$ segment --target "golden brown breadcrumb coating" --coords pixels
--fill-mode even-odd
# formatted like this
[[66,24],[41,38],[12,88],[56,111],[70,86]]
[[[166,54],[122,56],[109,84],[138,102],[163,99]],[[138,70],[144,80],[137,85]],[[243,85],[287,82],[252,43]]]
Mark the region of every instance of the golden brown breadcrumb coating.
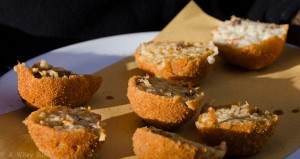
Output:
[[38,148],[41,152],[53,159],[82,159],[89,158],[95,154],[95,152],[99,150],[102,144],[105,140],[105,136],[104,129],[101,128],[99,124],[101,119],[100,115],[90,112],[90,110],[83,108],[77,108],[73,109],[68,107],[60,106],[55,107],[44,107],[33,112],[23,121],[26,126],[31,137]]
[[193,84],[197,84],[201,82],[206,76],[210,70],[211,65],[214,63],[214,56],[218,54],[217,46],[216,48],[212,43],[207,45],[203,43],[191,42],[177,41],[179,42],[171,41],[166,41],[162,42],[154,41],[150,41],[140,45],[136,50],[135,55],[135,60],[139,68],[145,71],[149,74],[157,76],[162,78],[176,80],[184,81],[188,81]]
[[256,21],[252,21],[248,19],[244,19],[233,16],[232,15],[231,19],[226,21],[217,28],[212,31],[213,38],[214,44],[218,47],[219,51],[220,57],[232,64],[248,69],[252,70],[256,70],[264,68],[270,65],[276,61],[280,56],[285,45],[289,25],[287,24],[278,25],[273,23],[264,23]]
[[146,126],[142,128],[137,128],[132,138],[133,142],[133,148],[134,152],[139,159],[198,159],[219,159],[223,158],[226,152],[226,143],[222,142],[219,146],[213,147],[187,140],[177,134],[165,131],[151,127],[147,128]]
[[[40,61],[34,65],[30,68],[26,67],[25,63],[21,63],[17,64],[14,68],[18,76],[18,91],[20,96],[23,100],[26,105],[33,108],[41,108],[47,106],[57,106],[62,105],[64,106],[75,107],[83,105],[86,102],[94,95],[101,85],[102,79],[101,77],[92,75],[78,75],[70,72],[61,68],[57,69],[51,66],[50,69],[41,69],[34,66],[39,65],[46,62]],[[60,72],[68,72],[61,76],[60,77]]]
[[201,136],[206,143],[211,146],[219,144],[220,141],[226,141],[228,149],[227,154],[229,156],[247,156],[259,152],[264,145],[268,142],[275,132],[275,129],[279,121],[279,117],[276,115],[265,110],[261,110],[256,107],[250,106],[247,102],[243,105],[237,104],[228,105],[217,107],[210,107],[207,112],[201,114],[196,122],[196,126]]
[[204,94],[200,89],[191,87],[188,83],[157,78],[152,76],[134,76],[129,79],[128,83],[128,87],[127,96],[135,113],[145,121],[150,124],[159,128],[164,129],[171,129],[176,128],[182,125],[188,121],[196,112],[200,106],[203,98]]
[[269,39],[263,41],[258,44],[255,44],[239,48],[235,48],[229,45],[217,44],[216,44],[218,47],[220,51],[220,57],[231,63],[242,67],[248,69],[253,70],[257,70],[261,69],[270,65],[278,59],[284,47],[285,43],[285,39],[281,39],[276,36]]

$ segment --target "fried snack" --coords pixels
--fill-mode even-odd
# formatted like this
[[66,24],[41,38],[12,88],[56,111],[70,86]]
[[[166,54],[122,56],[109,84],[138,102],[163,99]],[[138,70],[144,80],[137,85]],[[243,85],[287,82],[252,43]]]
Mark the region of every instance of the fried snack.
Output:
[[33,112],[26,118],[23,122],[28,128],[29,133],[39,150],[52,159],[83,159],[88,158],[94,155],[97,150],[99,150],[102,144],[105,140],[106,135],[104,131],[100,126],[101,116],[97,114],[90,112],[90,110],[86,108],[78,107],[74,109],[68,107],[60,106],[55,107],[44,107]]
[[13,68],[18,75],[18,88],[19,94],[26,106],[33,108],[41,108],[47,106],[60,106],[58,105],[73,107],[81,106],[85,103],[94,95],[101,85],[102,79],[101,77],[92,75],[79,75],[60,67],[54,67],[46,62],[45,60],[41,60],[33,65],[30,69],[26,67],[25,63],[19,63]]
[[163,79],[152,76],[134,76],[129,79],[128,86],[127,96],[130,102],[132,107],[136,114],[149,124],[162,129],[173,129],[178,127],[182,125],[188,121],[196,112],[200,106],[203,98],[204,94],[199,88],[195,88],[191,87],[189,83],[182,82]]
[[218,27],[212,31],[213,40],[214,44],[218,47],[220,53],[220,57],[232,64],[239,66],[246,69],[253,70],[258,70],[266,67],[274,63],[280,56],[285,45],[287,33],[289,26],[288,24],[284,24],[280,25],[272,23],[264,23],[247,19],[237,18],[239,17],[232,16],[230,20],[227,20],[222,24]]
[[226,153],[226,143],[222,142],[219,146],[213,147],[187,140],[177,134],[165,131],[151,127],[147,128],[146,126],[142,128],[137,128],[132,138],[133,142],[133,148],[134,152],[139,159],[198,159],[219,159],[223,158]]
[[265,110],[261,110],[256,107],[250,106],[247,102],[243,105],[235,104],[217,107],[209,107],[208,111],[200,115],[198,119],[195,124],[201,136],[207,144],[211,146],[219,144],[220,141],[226,141],[228,149],[227,154],[229,156],[246,156],[254,154],[260,151],[263,146],[268,142],[275,132],[275,129],[279,121],[279,117],[276,115]]
[[212,42],[210,44],[198,43],[197,42],[171,41],[162,42],[148,41],[150,42],[143,43],[136,49],[135,56],[135,60],[139,68],[147,72],[148,74],[157,76],[162,78],[183,81],[188,81],[193,84],[197,84],[201,82],[206,76],[210,69],[211,64],[215,62],[214,56],[218,55],[218,50],[216,46],[214,46]]

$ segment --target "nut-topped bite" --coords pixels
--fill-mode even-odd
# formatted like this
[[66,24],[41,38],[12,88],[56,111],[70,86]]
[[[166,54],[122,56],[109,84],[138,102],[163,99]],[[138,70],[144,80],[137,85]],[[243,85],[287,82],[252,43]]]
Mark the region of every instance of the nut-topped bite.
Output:
[[215,61],[214,56],[218,55],[218,50],[216,46],[212,43],[206,44],[198,42],[172,41],[166,41],[162,42],[158,41],[148,41],[150,42],[143,43],[136,49],[135,56],[135,60],[139,68],[145,71],[150,74],[163,78],[168,79],[183,81],[188,81],[193,84],[197,84],[201,82],[206,76],[209,71],[210,67]]
[[77,74],[76,74],[71,71],[65,69],[61,67],[54,67],[46,62],[45,60],[40,60],[40,61],[36,63],[30,68],[33,74],[36,78],[45,78],[49,77],[54,78],[70,78],[72,76],[77,76]]
[[90,112],[89,108],[78,107],[73,109],[68,107],[60,106],[54,107],[44,107],[38,110],[31,113],[23,122],[27,126],[29,134],[40,151],[49,157],[53,159],[58,159],[62,158],[69,159],[82,159],[92,157],[100,148],[106,137],[105,131],[100,125],[101,120],[101,116],[97,114]]
[[225,142],[221,142],[218,146],[212,147],[202,144],[188,140],[174,133],[169,132],[158,129],[154,127],[144,127],[142,128],[137,128],[132,138],[133,142],[133,148],[134,152],[139,159],[183,159],[181,158],[188,159],[220,159],[225,156],[227,147]]
[[257,21],[253,21],[248,19],[244,19],[234,16],[232,16],[230,20],[225,20],[222,24],[212,31],[213,40],[214,44],[218,47],[220,53],[220,57],[232,64],[248,69],[252,70],[256,70],[264,68],[270,65],[276,61],[280,55],[284,47],[286,40],[287,33],[289,26],[288,24],[284,24],[264,23]]
[[260,151],[263,146],[268,142],[275,132],[276,127],[279,121],[279,117],[276,115],[266,110],[261,110],[256,107],[250,106],[247,102],[244,104],[234,104],[216,107],[209,107],[208,111],[201,114],[195,124],[201,136],[206,143],[211,146],[218,144],[221,141],[226,141],[228,147],[227,156],[245,156],[249,155],[254,154]]
[[196,112],[200,106],[203,98],[204,94],[198,87],[194,88],[189,83],[177,81],[163,79],[152,76],[134,76],[129,79],[128,85],[127,96],[135,113],[145,121],[150,124],[159,128],[164,129],[171,129],[176,128],[182,125],[188,121]]
[[26,106],[33,108],[41,108],[47,106],[57,106],[61,105],[65,106],[74,107],[80,106],[87,102],[96,92],[99,88],[102,82],[102,78],[98,76],[90,75],[82,75],[76,74],[61,67],[54,67],[46,62],[45,60],[40,60],[31,67],[27,67],[24,63],[19,63],[13,68],[18,75],[18,88],[19,94]]

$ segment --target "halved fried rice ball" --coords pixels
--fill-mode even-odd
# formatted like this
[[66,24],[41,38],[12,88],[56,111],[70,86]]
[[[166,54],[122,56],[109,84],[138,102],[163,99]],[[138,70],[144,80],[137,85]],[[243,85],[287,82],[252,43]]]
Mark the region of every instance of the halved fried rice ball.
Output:
[[142,128],[137,128],[132,138],[133,142],[133,148],[134,152],[139,159],[198,159],[220,159],[224,157],[226,153],[226,142],[221,142],[219,146],[211,147],[204,144],[197,143],[186,139],[176,134],[152,127],[144,127]]
[[228,147],[227,156],[246,156],[254,154],[260,151],[262,147],[266,144],[275,133],[276,127],[279,121],[279,117],[275,114],[272,113],[265,110],[261,110],[257,107],[251,106],[247,102],[244,104],[232,104],[223,106],[215,107],[209,107],[208,111],[201,114],[195,124],[201,136],[206,143],[211,146],[219,144],[220,141],[225,141]]
[[90,109],[81,107],[73,108],[66,107],[62,106],[58,106],[54,107],[44,107],[33,112],[22,122],[28,127],[28,132],[36,145],[40,151],[49,157],[53,159],[83,159],[88,158],[94,155],[100,148],[106,137],[105,131],[100,125],[101,120],[101,116],[97,114],[90,112]]
[[230,20],[225,20],[222,24],[212,31],[213,40],[214,44],[218,47],[220,56],[222,58],[226,61],[234,65],[247,69],[254,70],[258,70],[269,66],[275,62],[280,56],[285,45],[287,35],[289,26],[288,24],[284,24],[264,23],[247,19],[243,19],[235,16],[232,16]]
[[215,61],[214,56],[218,55],[218,49],[212,42],[208,44],[197,42],[173,41],[150,41],[141,44],[136,50],[135,55],[135,60],[139,68],[147,72],[148,74],[163,78],[168,79],[183,81],[190,81],[193,85],[200,83],[206,76],[210,70],[211,66]]
[[47,106],[57,106],[59,105],[73,107],[81,106],[87,102],[96,92],[99,88],[102,82],[102,78],[98,76],[92,75],[82,75],[76,74],[61,67],[54,67],[46,62],[45,60],[41,60],[30,67],[26,67],[25,63],[20,63],[15,66],[14,69],[18,76],[18,90],[19,94],[26,106],[33,108],[41,108]]
[[191,119],[201,105],[201,102],[204,96],[204,94],[199,87],[194,88],[188,83],[176,81],[168,80],[151,76],[134,76],[129,79],[128,83],[128,87],[127,96],[135,113],[145,121],[150,124],[158,128],[165,129],[173,129],[181,126]]

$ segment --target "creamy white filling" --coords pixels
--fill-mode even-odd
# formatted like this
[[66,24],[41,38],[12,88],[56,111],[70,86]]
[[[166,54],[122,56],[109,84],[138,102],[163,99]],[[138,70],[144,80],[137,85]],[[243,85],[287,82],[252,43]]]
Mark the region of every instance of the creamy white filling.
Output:
[[214,64],[215,62],[215,56],[217,56],[219,52],[217,47],[213,44],[213,41],[210,41],[209,46],[213,51],[214,53],[208,56],[207,60],[209,64]]
[[[242,123],[245,121],[263,121],[272,120],[276,118],[276,115],[270,113],[266,111],[260,111],[257,107],[253,107],[251,106],[246,102],[245,104],[241,105],[233,105],[230,107],[220,108],[216,109],[214,114],[216,118],[218,123],[225,123],[223,122],[230,123]],[[211,117],[209,113],[204,113],[203,115],[202,113],[201,123],[210,122]]]
[[272,37],[277,36],[281,39],[287,32],[287,31],[286,27],[282,25],[282,26],[274,24],[268,23],[264,23],[256,21],[252,21],[247,19],[241,19],[236,17],[232,17],[231,20],[224,21],[224,23],[217,28],[218,29],[212,31],[213,39],[214,43],[229,44],[233,44],[237,46],[245,46],[253,44],[257,44],[264,40],[268,39]]
[[207,55],[208,53],[211,54],[207,59],[210,64],[213,64],[215,60],[214,57],[218,54],[218,50],[216,46],[211,42],[207,45],[200,43],[194,42],[196,43],[186,42],[181,41],[179,42],[160,42],[144,43],[140,45],[140,52],[143,57],[139,58],[144,58],[151,59],[151,61],[154,61],[162,65],[165,65],[165,62],[168,62],[175,58],[182,58],[187,57],[191,59],[195,58],[196,57],[202,57]]

